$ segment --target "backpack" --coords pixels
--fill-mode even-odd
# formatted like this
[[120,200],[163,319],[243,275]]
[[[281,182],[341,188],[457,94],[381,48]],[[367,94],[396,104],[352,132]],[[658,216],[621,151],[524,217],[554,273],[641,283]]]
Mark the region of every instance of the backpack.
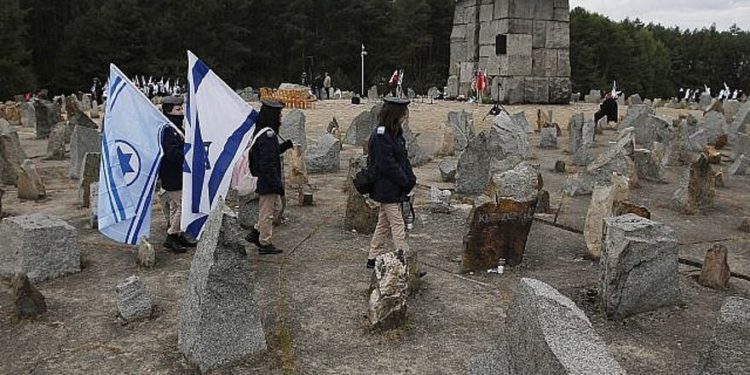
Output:
[[251,157],[250,157],[252,148],[260,136],[264,134],[269,130],[273,131],[271,128],[267,127],[260,130],[252,139],[250,144],[240,160],[238,161],[233,170],[232,174],[231,187],[237,191],[239,195],[247,195],[255,192],[257,188],[257,182],[258,178],[251,173],[250,169]]

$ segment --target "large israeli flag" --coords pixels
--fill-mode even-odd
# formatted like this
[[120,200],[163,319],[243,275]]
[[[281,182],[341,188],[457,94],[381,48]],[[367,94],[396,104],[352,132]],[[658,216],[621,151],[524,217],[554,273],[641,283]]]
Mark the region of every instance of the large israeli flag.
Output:
[[110,73],[104,133],[101,156],[98,205],[98,223],[99,231],[115,241],[135,245],[150,234],[151,207],[154,189],[163,152],[161,146],[162,130],[171,123],[135,86],[115,65],[110,65]]
[[186,118],[185,161],[183,174],[182,217],[181,225],[182,230],[199,239],[204,224],[219,197],[226,196],[230,184],[232,168],[239,159],[250,141],[258,113],[240,97],[203,62],[188,50],[188,81]]

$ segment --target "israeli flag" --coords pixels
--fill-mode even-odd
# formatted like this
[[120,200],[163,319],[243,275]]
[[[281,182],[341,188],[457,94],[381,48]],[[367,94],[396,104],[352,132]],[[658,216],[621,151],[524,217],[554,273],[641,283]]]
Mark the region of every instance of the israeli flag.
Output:
[[98,218],[99,231],[116,242],[137,245],[143,237],[148,237],[150,233],[151,205],[160,163],[163,153],[161,145],[162,130],[171,123],[135,86],[115,65],[110,65],[110,76],[107,90],[108,96],[99,175]]
[[200,237],[205,221],[217,202],[218,198],[226,196],[229,186],[233,167],[240,158],[251,139],[258,113],[238,95],[203,62],[188,50],[188,82],[186,106],[185,162],[183,172],[182,216],[181,221],[182,230],[196,238]]

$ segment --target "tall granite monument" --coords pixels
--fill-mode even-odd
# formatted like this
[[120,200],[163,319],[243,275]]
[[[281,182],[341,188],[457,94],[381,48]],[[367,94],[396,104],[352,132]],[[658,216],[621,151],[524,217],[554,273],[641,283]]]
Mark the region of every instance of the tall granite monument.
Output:
[[571,98],[570,35],[569,0],[457,0],[451,37],[450,75],[447,87],[447,97],[454,98],[471,92],[471,83],[478,69],[486,70],[493,100],[506,104],[529,103],[552,103],[567,104]]

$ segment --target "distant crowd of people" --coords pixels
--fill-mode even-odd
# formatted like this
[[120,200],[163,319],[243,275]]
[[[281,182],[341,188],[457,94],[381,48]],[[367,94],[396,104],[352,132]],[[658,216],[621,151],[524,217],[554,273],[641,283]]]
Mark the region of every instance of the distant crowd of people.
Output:
[[304,86],[310,87],[313,93],[319,100],[323,100],[332,99],[332,78],[328,72],[326,72],[322,75],[318,73],[312,81],[313,82],[309,82],[308,77],[306,72],[302,72],[300,83]]

